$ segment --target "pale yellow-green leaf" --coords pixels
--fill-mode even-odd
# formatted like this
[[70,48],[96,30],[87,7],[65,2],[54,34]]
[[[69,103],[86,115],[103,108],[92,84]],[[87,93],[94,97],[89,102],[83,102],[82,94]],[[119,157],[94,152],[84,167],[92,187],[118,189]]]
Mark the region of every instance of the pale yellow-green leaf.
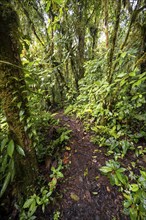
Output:
[[64,148],[68,151],[72,150],[71,149],[71,147],[67,146]]
[[88,174],[88,168],[86,168],[84,172],[84,176],[85,178]]
[[70,197],[75,201],[79,201],[80,198],[74,193],[71,193]]

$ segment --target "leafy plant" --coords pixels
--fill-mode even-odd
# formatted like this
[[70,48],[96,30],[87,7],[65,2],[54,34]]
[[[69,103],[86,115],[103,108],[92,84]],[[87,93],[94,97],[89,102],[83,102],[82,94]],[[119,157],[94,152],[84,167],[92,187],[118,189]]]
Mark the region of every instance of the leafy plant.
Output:
[[137,146],[135,149],[135,153],[138,158],[140,155],[144,155],[146,152],[146,148],[142,146]]
[[55,166],[54,168],[52,165],[51,170],[53,173],[49,176],[52,178],[57,178],[55,179],[62,178],[64,177],[61,171],[63,169],[62,162],[58,164],[60,165],[57,167],[57,169],[55,169]]
[[13,140],[8,138],[9,137],[5,137],[2,141],[1,143],[0,154],[1,152],[0,159],[0,185],[1,183],[0,197],[2,197],[6,190],[9,184],[10,183],[14,180],[15,174],[15,164],[14,155],[17,153],[21,155],[21,156],[25,156],[25,153],[21,146],[15,144]]
[[[59,164],[59,165],[56,169],[53,167],[52,166],[51,170],[53,173],[49,176],[52,178],[50,182],[49,182],[47,187],[45,186],[42,187],[39,194],[34,194],[27,199],[24,204],[22,208],[22,210],[20,214],[20,220],[28,220],[26,219],[32,220],[36,218],[35,213],[39,206],[40,207],[41,207],[43,212],[45,211],[45,207],[53,201],[53,195],[52,195],[56,188],[58,179],[62,178],[64,177],[61,171],[63,169],[61,160]],[[59,212],[57,212],[54,218],[56,219],[60,218],[59,217]],[[57,217],[58,215],[58,218]]]
[[137,177],[137,182],[132,184],[129,184],[128,186],[128,190],[125,190],[125,193],[123,194],[125,198],[124,205],[124,210],[125,214],[130,215],[131,220],[138,220],[145,219],[146,217],[146,172],[144,171],[140,171],[141,175],[140,177]]
[[104,174],[108,176],[110,180],[110,182],[112,185],[123,186],[121,185],[126,185],[128,180],[126,175],[123,174],[123,172],[127,169],[120,167],[120,165],[117,161],[111,160],[110,160],[106,162],[106,166],[101,167],[99,170]]
[[60,212],[59,211],[55,211],[54,213],[53,220],[59,220],[60,216]]

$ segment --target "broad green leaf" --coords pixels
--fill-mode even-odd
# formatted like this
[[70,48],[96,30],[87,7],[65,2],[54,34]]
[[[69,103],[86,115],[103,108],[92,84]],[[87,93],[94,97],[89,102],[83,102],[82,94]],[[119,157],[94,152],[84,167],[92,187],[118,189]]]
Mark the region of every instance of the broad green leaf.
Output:
[[12,158],[14,151],[14,141],[11,139],[9,143],[8,142],[7,154]]
[[131,200],[131,195],[124,193],[123,192],[123,195],[127,200]]
[[9,172],[6,177],[4,183],[0,192],[0,197],[3,195],[6,190],[7,187],[10,181],[11,173]]
[[140,171],[141,175],[145,178],[146,181],[146,172],[141,170]]
[[22,104],[22,102],[19,102],[17,105],[18,109],[19,107],[19,110]]
[[121,57],[124,58],[125,58],[125,57],[127,54],[127,52],[123,52],[122,54],[121,52]]
[[120,182],[124,184],[125,186],[126,182],[123,174],[117,170],[116,173],[117,178],[121,181]]
[[[110,182],[112,186],[116,184],[117,182],[118,181],[114,179],[116,178],[117,179],[116,175],[111,173],[109,176]],[[115,184],[115,182],[116,182],[116,183]]]
[[106,174],[112,171],[112,168],[107,166],[104,166],[99,169],[99,170],[104,173]]
[[142,79],[139,79],[138,81],[134,83],[132,87],[137,86],[138,86],[142,83]]
[[48,12],[50,8],[51,4],[51,1],[48,1],[45,11]]
[[146,197],[145,199],[141,199],[141,203],[139,207],[140,211],[145,213],[146,216]]
[[1,145],[1,152],[2,152],[8,141],[8,138],[6,138],[2,140]]
[[1,168],[1,172],[4,173],[7,166],[8,160],[8,155],[5,155],[3,160],[2,163]]
[[17,148],[17,151],[20,155],[25,156],[25,153],[22,147],[18,145],[17,144],[16,150]]
[[120,165],[117,161],[111,160],[110,160],[106,162],[106,166],[110,167],[112,170],[115,170],[119,168],[120,166]]
[[130,190],[134,192],[138,191],[139,190],[139,186],[136,184],[130,184]]
[[11,183],[14,179],[15,175],[15,170],[14,168],[11,172]]
[[146,76],[146,72],[143,73],[138,75],[139,78],[146,78],[143,76]]
[[41,205],[41,200],[39,196],[37,196],[36,199],[36,203],[39,205]]
[[140,176],[139,180],[138,180],[140,184],[141,184],[144,189],[146,189],[146,178],[145,178],[142,176]]
[[60,172],[58,172],[57,175],[58,178],[63,178],[65,176]]
[[121,86],[123,86],[126,82],[125,78],[121,80],[120,85]]
[[28,217],[30,216],[27,217],[32,220],[33,220],[37,218],[37,217],[33,215],[33,216]]
[[138,213],[135,207],[132,206],[130,209],[130,216],[131,220],[137,220],[137,217]]
[[32,216],[35,212],[37,208],[36,201],[37,200],[33,200],[33,201],[30,206],[29,210],[31,213]]
[[113,175],[114,181],[115,181],[115,185],[120,186],[121,186],[121,181],[119,181],[119,177],[118,179],[117,175]]
[[118,169],[118,173],[119,171],[120,173],[125,171],[126,169],[122,167]]
[[32,203],[34,200],[35,199],[31,198],[27,200],[26,201],[23,206],[24,210],[26,208],[29,208]]
[[118,76],[118,78],[121,78],[127,74],[128,73],[120,73]]
[[30,77],[26,77],[25,79],[29,85],[33,85],[36,84],[35,80],[34,80]]
[[129,72],[129,76],[133,77],[134,76],[137,74],[135,72],[131,72],[130,74]]
[[12,159],[14,158],[10,159],[9,165],[9,169],[12,170],[14,169],[14,159]]
[[63,3],[63,0],[54,0],[52,1],[60,5]]
[[23,114],[24,116],[24,110],[20,110],[19,114],[20,118]]
[[48,191],[45,189],[42,191],[42,195],[45,196],[46,195]]
[[45,204],[43,204],[42,207],[42,211],[44,214],[45,210]]
[[125,208],[129,208],[132,204],[132,200],[127,200],[125,201],[124,202],[124,206]]

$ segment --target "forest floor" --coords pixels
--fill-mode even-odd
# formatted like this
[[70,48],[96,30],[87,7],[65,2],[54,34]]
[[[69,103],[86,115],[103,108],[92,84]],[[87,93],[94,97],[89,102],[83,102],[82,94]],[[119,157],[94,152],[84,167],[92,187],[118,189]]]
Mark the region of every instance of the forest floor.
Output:
[[63,111],[58,112],[55,117],[55,118],[59,119],[62,126],[67,126],[71,131],[71,137],[68,142],[68,146],[63,154],[63,160],[66,165],[68,164],[68,168],[65,168],[63,172],[64,176],[63,180],[59,183],[58,190],[59,194],[63,196],[58,201],[56,206],[60,213],[60,220],[74,220],[76,219],[81,220],[125,220],[130,219],[122,213],[123,208],[122,203],[123,198],[117,187],[111,185],[107,177],[102,175],[99,169],[101,166],[105,165],[105,161],[110,158],[105,157],[105,149],[99,147],[91,142],[91,135],[85,131],[83,125],[80,120],[75,118],[64,115]]
[[[55,191],[55,195],[54,204],[46,207],[44,215],[40,209],[37,213],[37,220],[107,220],[129,220],[129,218],[123,214],[123,208],[122,204],[123,198],[122,194],[118,190],[118,186],[111,186],[111,185],[107,177],[102,175],[99,168],[106,164],[104,163],[111,158],[106,156],[106,148],[97,146],[91,142],[91,134],[85,131],[83,124],[80,120],[74,117],[66,116],[62,110],[55,114],[55,118],[60,120],[59,126],[64,127],[68,127],[69,130],[71,130],[70,138],[65,148],[61,153],[61,158],[63,162],[63,171],[64,178],[60,178]],[[3,207],[4,213],[0,213],[0,220],[1,218],[6,220],[11,219],[19,219],[16,212],[15,217],[11,216],[17,210],[13,206],[14,202],[6,197],[7,202],[6,205],[6,212]],[[42,174],[45,175],[47,181],[49,181],[48,172],[48,168],[41,165],[40,168],[42,170]],[[127,159],[126,157],[122,163],[127,167],[130,160],[135,161],[130,153]],[[59,218],[54,218],[54,211],[59,211]],[[50,160],[48,164],[53,163],[57,165],[57,161],[51,162]],[[48,140],[50,134],[47,133],[46,139]],[[139,163],[142,161],[140,159]],[[146,163],[143,165],[146,166]]]

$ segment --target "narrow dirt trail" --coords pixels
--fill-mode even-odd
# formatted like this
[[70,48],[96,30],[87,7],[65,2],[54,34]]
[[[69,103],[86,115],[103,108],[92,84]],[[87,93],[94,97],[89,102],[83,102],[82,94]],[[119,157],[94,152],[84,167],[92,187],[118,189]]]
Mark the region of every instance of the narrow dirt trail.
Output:
[[58,205],[60,209],[61,215],[61,220],[76,220],[74,219],[83,220],[125,220],[130,219],[122,214],[122,196],[118,191],[116,187],[112,187],[109,183],[107,177],[101,175],[99,168],[104,165],[107,158],[104,154],[103,149],[99,148],[90,141],[90,135],[84,131],[82,123],[78,120],[64,115],[63,112],[59,112],[56,116],[60,121],[63,126],[68,126],[68,128],[72,130],[71,137],[68,144],[69,150],[64,153],[65,156],[70,162],[69,168],[65,169],[64,176],[65,176],[64,181],[60,183],[59,190],[62,195],[62,198]]

